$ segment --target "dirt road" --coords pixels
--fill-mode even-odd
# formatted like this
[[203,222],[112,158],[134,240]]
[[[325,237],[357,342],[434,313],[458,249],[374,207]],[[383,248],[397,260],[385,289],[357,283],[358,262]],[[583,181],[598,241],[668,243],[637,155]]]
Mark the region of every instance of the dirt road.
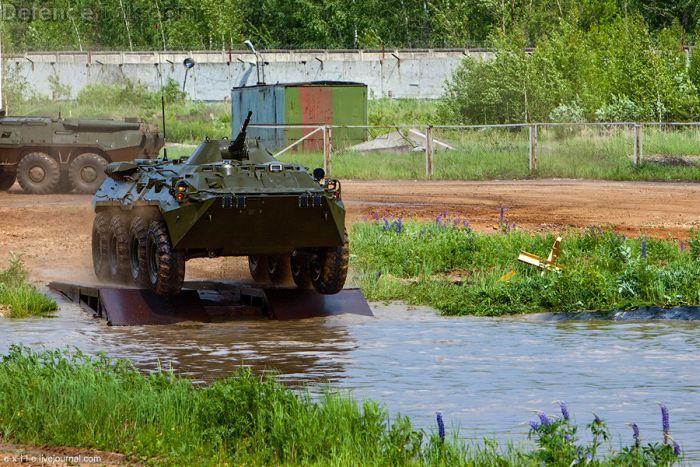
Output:
[[[450,182],[400,181],[343,181],[343,194],[351,222],[373,217],[376,211],[380,216],[425,219],[432,220],[444,211],[451,217],[467,219],[476,230],[492,231],[498,223],[500,207],[504,207],[506,219],[520,228],[533,231],[559,231],[567,227],[610,226],[627,235],[647,234],[654,237],[687,238],[690,227],[700,228],[700,184],[686,183],[654,183],[559,180],[537,180],[531,181]],[[9,192],[0,194],[0,266],[5,267],[10,250],[22,255],[34,279],[41,282],[53,280],[93,280],[90,251],[91,224],[93,216],[89,195],[24,195],[16,186]],[[246,277],[246,262],[237,258],[212,260],[194,260],[188,263],[188,278],[231,278]]]

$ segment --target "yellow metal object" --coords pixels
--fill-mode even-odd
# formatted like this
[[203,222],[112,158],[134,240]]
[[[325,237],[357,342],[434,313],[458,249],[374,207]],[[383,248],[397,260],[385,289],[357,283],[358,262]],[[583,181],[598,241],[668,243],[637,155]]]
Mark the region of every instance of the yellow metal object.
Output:
[[543,274],[546,271],[561,271],[562,268],[556,265],[556,264],[560,250],[561,237],[557,237],[554,243],[547,259],[543,258],[531,253],[522,251],[517,259],[520,261],[535,266],[543,270]]
[[501,282],[508,282],[512,277],[516,275],[516,271],[510,271],[505,274],[498,280]]

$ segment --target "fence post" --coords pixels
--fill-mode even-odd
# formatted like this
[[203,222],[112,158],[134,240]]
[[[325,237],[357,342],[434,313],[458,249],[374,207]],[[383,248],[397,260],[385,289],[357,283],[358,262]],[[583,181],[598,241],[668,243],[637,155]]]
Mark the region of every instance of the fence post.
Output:
[[639,167],[642,163],[643,143],[643,138],[642,125],[635,123],[634,126],[634,162],[635,166]]
[[426,171],[426,178],[431,178],[433,174],[433,142],[432,133],[433,129],[432,125],[427,125],[426,130],[425,141]]
[[323,128],[323,167],[324,173],[328,174],[328,147],[327,130],[327,126],[325,125],[321,128]]
[[332,127],[325,124],[324,129],[324,170],[327,177],[331,177],[332,167]]
[[533,171],[537,169],[537,149],[537,136],[538,128],[536,124],[530,124],[529,127],[529,170]]

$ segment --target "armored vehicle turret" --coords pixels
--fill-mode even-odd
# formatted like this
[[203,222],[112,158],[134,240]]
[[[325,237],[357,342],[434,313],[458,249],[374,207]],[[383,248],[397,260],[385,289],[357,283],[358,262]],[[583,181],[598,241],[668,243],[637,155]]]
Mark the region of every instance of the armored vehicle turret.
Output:
[[164,145],[163,137],[155,127],[130,119],[124,121],[108,120],[69,119],[41,117],[8,117],[0,114],[0,190],[8,190],[17,180],[25,192],[37,194],[75,191],[79,193],[95,193],[105,178],[104,170],[108,163],[112,162],[155,157]]
[[173,160],[142,160],[110,164],[106,170],[108,177],[92,199],[95,211],[92,238],[92,253],[95,273],[99,279],[107,281],[124,281],[151,288],[159,295],[176,295],[180,290],[184,281],[186,260],[193,258],[228,256],[247,256],[251,275],[258,282],[280,284],[290,276],[298,287],[315,289],[323,294],[334,294],[344,287],[348,266],[348,241],[345,225],[345,213],[339,181],[326,178],[322,168],[310,173],[304,166],[279,161],[256,142],[247,145],[245,131],[251,114],[234,142],[213,140],[203,141],[188,158]]

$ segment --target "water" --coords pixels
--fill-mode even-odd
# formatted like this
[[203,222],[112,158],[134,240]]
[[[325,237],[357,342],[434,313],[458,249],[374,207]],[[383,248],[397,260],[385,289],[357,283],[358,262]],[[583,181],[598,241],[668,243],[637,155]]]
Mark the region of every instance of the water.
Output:
[[486,436],[523,441],[527,433],[527,420],[536,418],[535,409],[557,415],[557,399],[566,401],[575,419],[583,425],[592,421],[594,411],[607,421],[613,434],[613,446],[631,441],[631,431],[625,423],[638,422],[644,443],[662,440],[658,401],[670,407],[672,436],[681,443],[690,460],[700,461],[700,322],[681,320],[632,321],[592,320],[585,321],[540,319],[444,318],[426,309],[409,309],[396,305],[374,305],[375,318],[348,315],[290,322],[260,320],[205,324],[119,328],[111,328],[92,318],[73,304],[64,304],[57,319],[0,320],[0,352],[5,353],[11,343],[21,343],[33,347],[60,348],[69,344],[89,353],[104,352],[113,357],[127,357],[146,370],[171,365],[179,373],[203,382],[226,376],[239,365],[249,365],[257,371],[277,371],[286,383],[316,387],[324,383],[350,390],[357,398],[370,398],[384,402],[392,414],[408,414],[417,426],[433,430],[435,411],[442,411],[448,427],[459,427],[461,435],[472,440]]

